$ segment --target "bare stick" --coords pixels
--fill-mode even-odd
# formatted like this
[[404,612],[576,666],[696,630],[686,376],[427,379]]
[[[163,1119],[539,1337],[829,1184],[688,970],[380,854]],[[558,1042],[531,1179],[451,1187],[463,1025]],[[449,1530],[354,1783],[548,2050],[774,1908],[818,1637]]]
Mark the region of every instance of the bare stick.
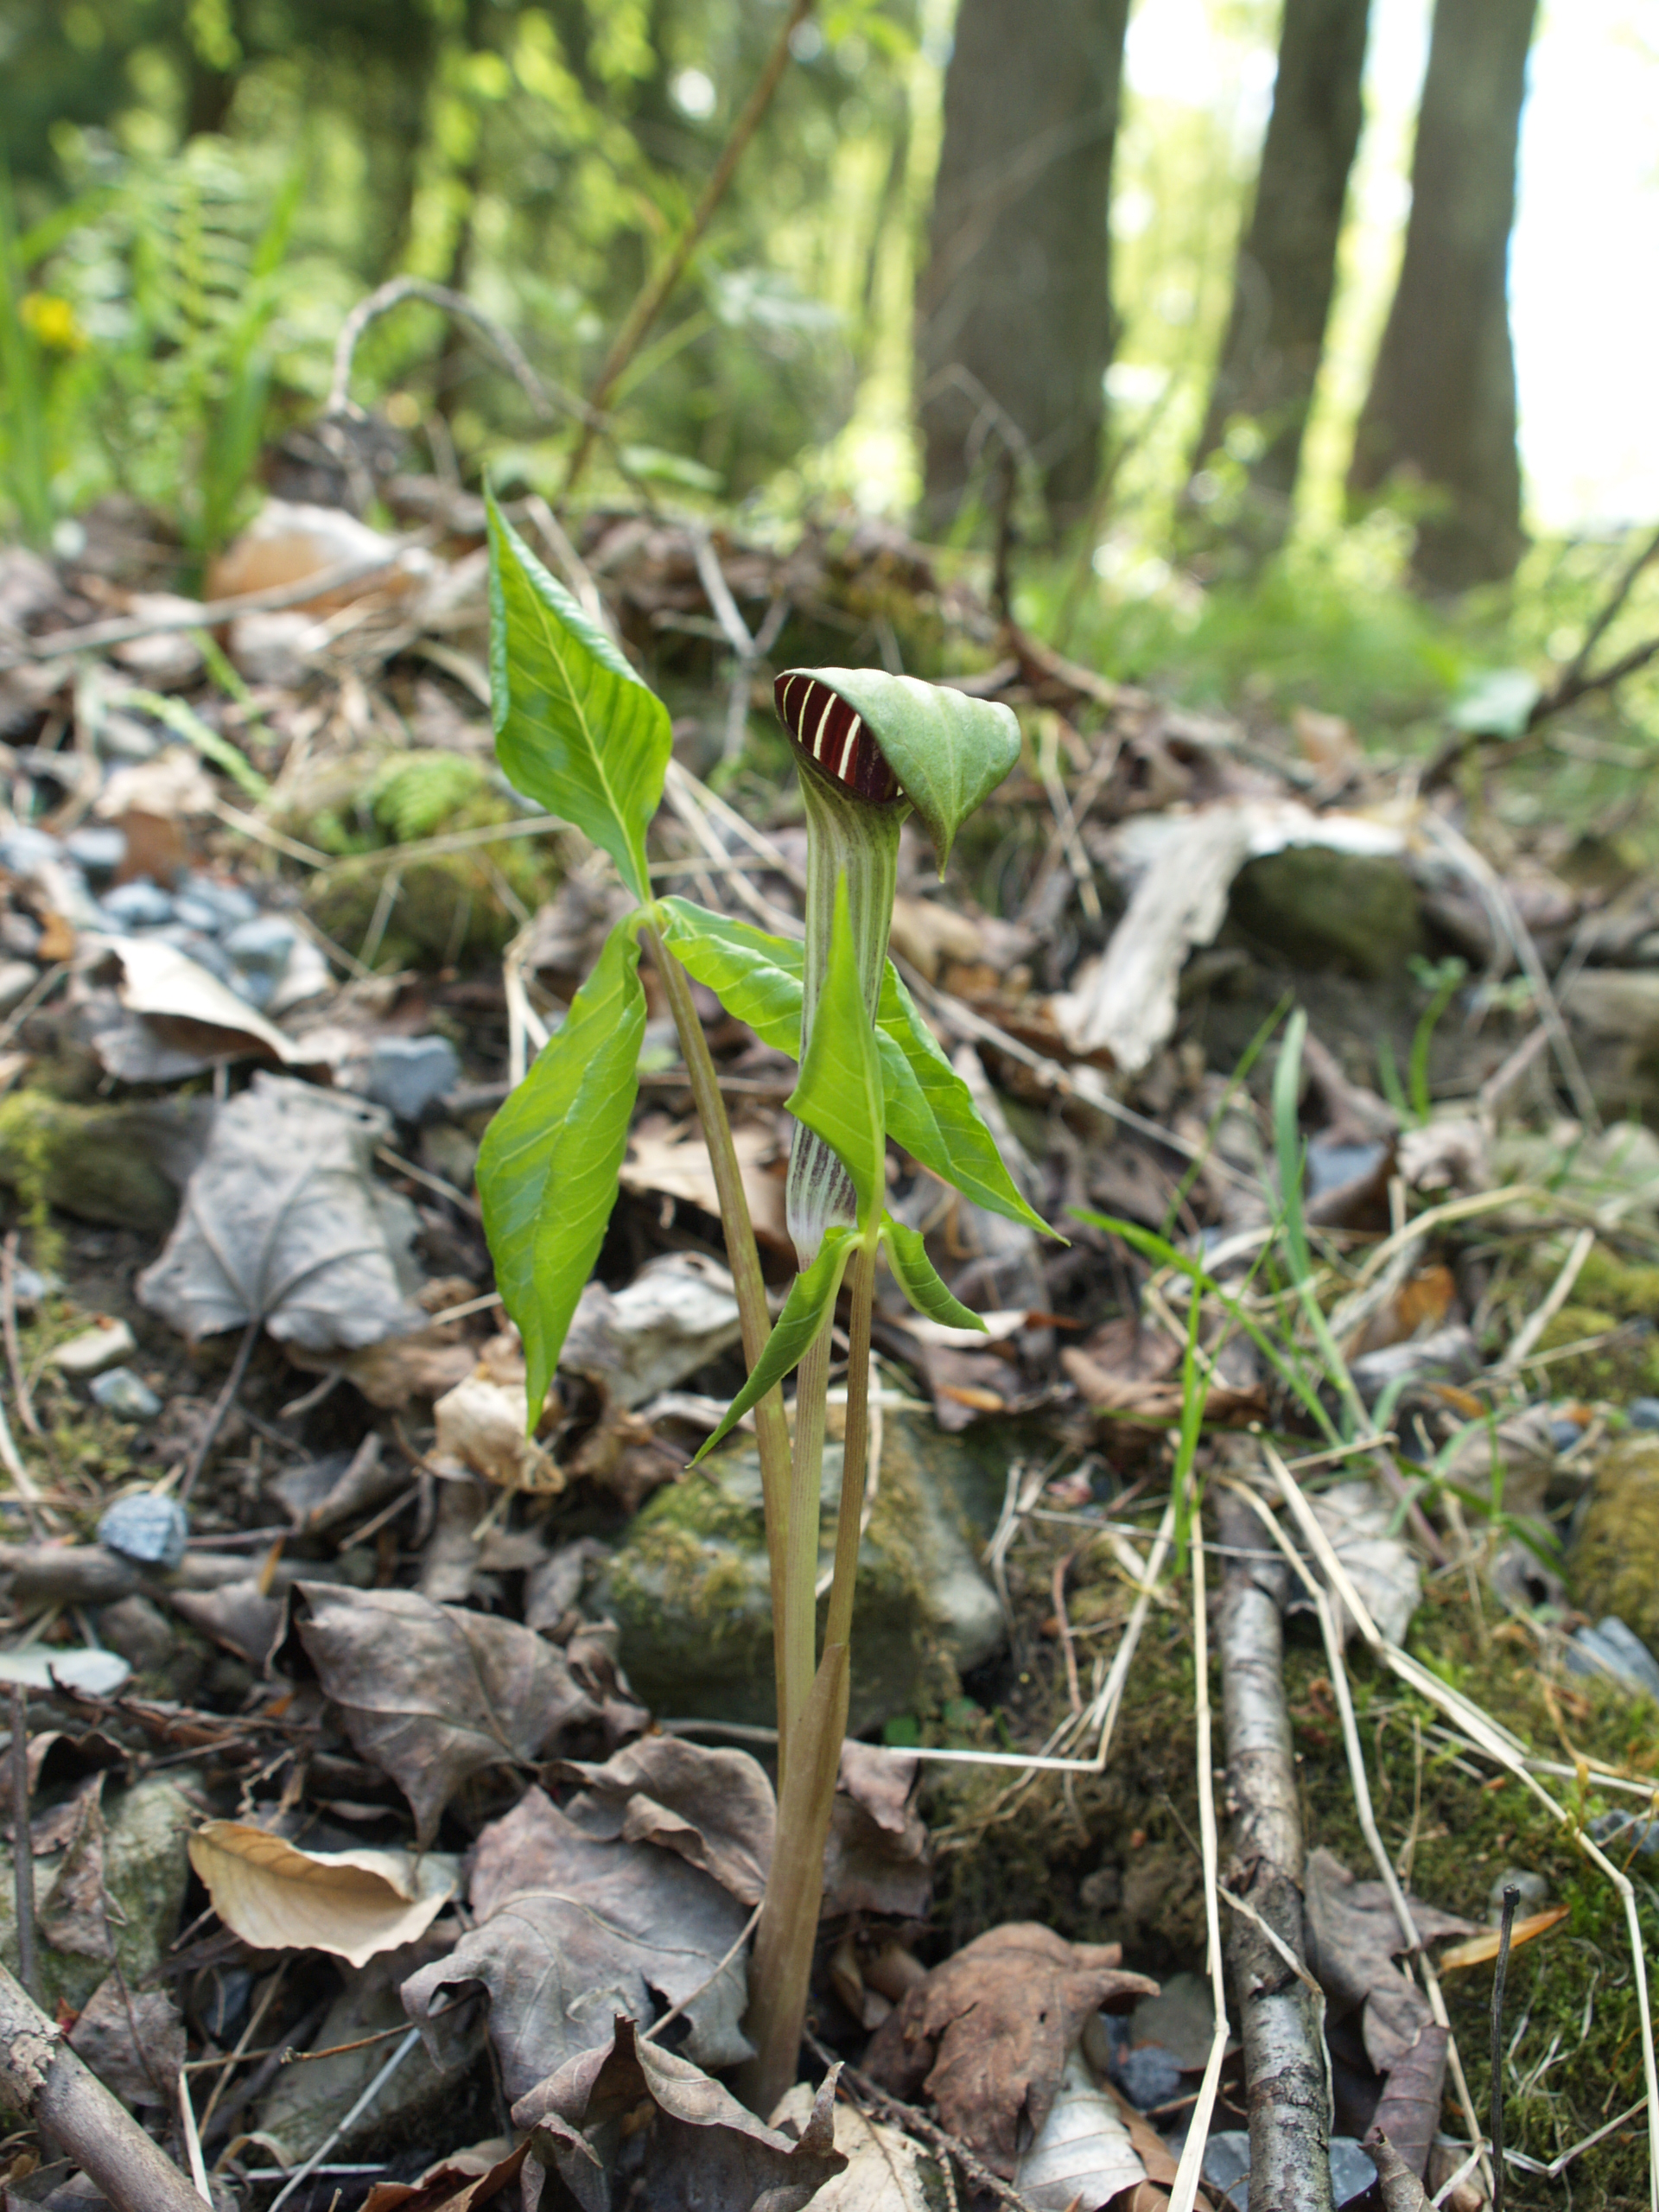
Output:
[[51,2134],[119,2212],[200,2212],[201,2200],[183,2175],[61,2038],[60,2032],[9,1971],[0,1965],[0,2082],[9,2102]]
[[[1548,692],[1541,695],[1528,715],[1528,731],[1593,690],[1605,688],[1631,671],[1618,663],[1601,676],[1592,677],[1587,667],[1595,649],[1624,607],[1643,569],[1659,556],[1659,531],[1656,531],[1630,562],[1599,613],[1591,625],[1576,655]],[[1659,649],[1659,640],[1638,650],[1643,661]]]
[[1228,1947],[1242,2022],[1249,2116],[1250,2212],[1332,2212],[1329,2087],[1323,2048],[1323,2008],[1307,1976],[1301,1895],[1304,1847],[1290,1726],[1283,1681],[1281,1608],[1288,1593],[1288,1576],[1281,1560],[1248,1555],[1260,1548],[1253,1516],[1230,1493],[1218,1503],[1222,1541],[1233,1550],[1225,1571],[1218,1628],[1230,1795],[1234,1802],[1232,1883],[1243,1907],[1233,1923]]
[[211,1411],[202,1433],[193,1453],[178,1492],[180,1503],[187,1503],[231,1410],[244,1378],[263,1321],[257,1317],[247,1325],[226,1383]]
[[1503,2128],[1503,2031],[1504,1994],[1514,1921],[1520,1894],[1518,1886],[1510,1883],[1503,1891],[1501,1928],[1491,2003],[1491,2089],[1492,2179],[1492,2212],[1503,2212],[1505,2187]]
[[15,1899],[21,1980],[31,1998],[38,1994],[35,1954],[35,1909],[29,1783],[28,1769],[28,1692],[21,1686],[12,1685],[10,1694],[11,1730],[10,1770],[14,1831]]
[[347,316],[337,340],[330,390],[323,417],[361,415],[348,396],[354,353],[365,331],[372,321],[409,299],[417,298],[476,327],[493,345],[509,371],[543,420],[552,418],[560,410],[586,421],[588,414],[581,400],[549,385],[539,377],[509,331],[463,295],[417,276],[404,275],[390,280],[359,303]]
[[794,0],[753,91],[737,119],[715,169],[691,217],[661,268],[644,284],[609,351],[589,393],[582,434],[568,469],[562,498],[568,501],[588,463],[596,435],[595,418],[602,415],[613,391],[677,284],[732,181],[741,158],[766,113],[790,60],[792,34],[810,11],[814,0]]
[[20,1419],[29,1433],[39,1440],[43,1436],[34,1408],[17,1332],[16,1273],[18,1247],[17,1230],[12,1230],[0,1247],[0,1322],[3,1326],[5,1349]]

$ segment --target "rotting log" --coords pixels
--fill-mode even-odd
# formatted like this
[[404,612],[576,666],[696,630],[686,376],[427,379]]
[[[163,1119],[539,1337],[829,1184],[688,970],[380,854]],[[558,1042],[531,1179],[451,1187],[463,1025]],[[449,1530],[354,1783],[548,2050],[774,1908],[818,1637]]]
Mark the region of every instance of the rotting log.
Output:
[[118,2212],[202,2212],[202,2200],[183,2174],[73,2050],[10,1972],[0,1965],[0,2094],[55,2142],[88,2175]]
[[1243,2034],[1250,2141],[1249,2212],[1334,2212],[1329,2152],[1331,2119],[1329,2074],[1323,2041],[1323,2004],[1307,1971],[1302,1899],[1304,1844],[1283,1677],[1281,1611],[1288,1595],[1288,1570],[1278,1557],[1262,1554],[1262,1533],[1247,1505],[1224,1494],[1217,1510],[1222,1542],[1228,1547],[1218,1625],[1231,1822],[1230,1865],[1225,1886],[1245,1910],[1233,1909],[1227,1949]]

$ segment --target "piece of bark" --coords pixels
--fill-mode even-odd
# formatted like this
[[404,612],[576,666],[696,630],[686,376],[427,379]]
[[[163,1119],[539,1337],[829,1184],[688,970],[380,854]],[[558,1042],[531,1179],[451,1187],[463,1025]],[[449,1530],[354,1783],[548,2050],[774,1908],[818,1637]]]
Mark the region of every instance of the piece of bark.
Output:
[[[1231,1548],[1224,1580],[1218,1629],[1232,1821],[1228,1888],[1251,1910],[1233,1912],[1227,1950],[1242,2024],[1251,2147],[1249,2212],[1333,2212],[1329,2154],[1331,2117],[1323,2037],[1323,2005],[1308,1979],[1300,1891],[1305,1853],[1282,1668],[1281,1609],[1288,1592],[1288,1572],[1277,1557],[1237,1556],[1266,1552],[1267,1540],[1255,1516],[1242,1501],[1224,1494],[1218,1510],[1222,1542]],[[1302,1968],[1293,1972],[1284,1951]]]

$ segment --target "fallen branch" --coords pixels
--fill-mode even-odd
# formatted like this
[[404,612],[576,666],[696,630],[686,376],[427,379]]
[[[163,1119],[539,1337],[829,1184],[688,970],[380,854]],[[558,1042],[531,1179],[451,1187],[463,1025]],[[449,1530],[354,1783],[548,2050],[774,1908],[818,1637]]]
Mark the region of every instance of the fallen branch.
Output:
[[9,2101],[58,2142],[119,2212],[201,2212],[201,2200],[184,2175],[63,2041],[59,2031],[7,1969],[0,1966],[0,2081]]
[[1224,1575],[1218,1628],[1230,1788],[1233,1807],[1231,1891],[1236,1904],[1227,1947],[1242,2024],[1249,2121],[1251,2212],[1332,2212],[1330,2154],[1331,2101],[1321,2000],[1307,1971],[1301,1897],[1305,1854],[1282,1667],[1281,1609],[1289,1588],[1283,1562],[1259,1556],[1262,1541],[1253,1516],[1239,1499],[1224,1494],[1217,1507],[1222,1542],[1232,1548]]

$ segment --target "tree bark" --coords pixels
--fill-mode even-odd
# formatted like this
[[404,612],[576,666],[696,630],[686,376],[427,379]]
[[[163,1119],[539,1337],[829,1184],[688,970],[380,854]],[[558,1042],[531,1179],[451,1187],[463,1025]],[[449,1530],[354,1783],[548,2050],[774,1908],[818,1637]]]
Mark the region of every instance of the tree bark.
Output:
[[0,1966],[0,2088],[8,2101],[56,2140],[120,2212],[203,2212],[202,2201],[182,2173],[64,2042],[59,2031],[4,1967]]
[[[1306,1955],[1301,1894],[1305,1853],[1282,1669],[1281,1608],[1287,1595],[1288,1572],[1281,1560],[1231,1556],[1224,1574],[1218,1630],[1232,1822],[1228,1887],[1255,1916],[1233,1911],[1227,1951],[1243,2031],[1250,2138],[1249,2212],[1333,2212],[1329,2146],[1331,2113],[1321,2008],[1309,1983],[1297,1976],[1259,1923],[1266,1925],[1306,1973]],[[1217,1512],[1222,1542],[1237,1553],[1260,1553],[1265,1542],[1258,1522],[1245,1503],[1224,1493]]]
[[1286,534],[1332,296],[1348,182],[1359,137],[1370,0],[1285,0],[1273,105],[1262,157],[1252,217],[1237,258],[1229,324],[1194,461],[1195,472],[1222,442],[1230,419],[1243,416],[1255,423],[1265,442],[1248,466],[1249,493],[1236,534],[1249,550],[1266,553],[1280,544]]
[[1115,334],[1109,300],[1108,197],[1118,115],[1127,0],[962,0],[945,85],[944,137],[930,227],[930,259],[918,288],[917,372],[925,443],[925,517],[930,529],[947,524],[976,480],[980,454],[1034,463],[1052,527],[1060,531],[1086,513],[1097,477],[1105,408],[1102,382]]
[[1356,438],[1349,479],[1351,493],[1365,494],[1395,477],[1420,481],[1434,505],[1421,522],[1413,566],[1423,583],[1448,592],[1511,575],[1522,551],[1515,378],[1507,302],[1508,244],[1514,215],[1516,164],[1527,60],[1538,0],[1437,0],[1413,163],[1413,199],[1400,277]]

